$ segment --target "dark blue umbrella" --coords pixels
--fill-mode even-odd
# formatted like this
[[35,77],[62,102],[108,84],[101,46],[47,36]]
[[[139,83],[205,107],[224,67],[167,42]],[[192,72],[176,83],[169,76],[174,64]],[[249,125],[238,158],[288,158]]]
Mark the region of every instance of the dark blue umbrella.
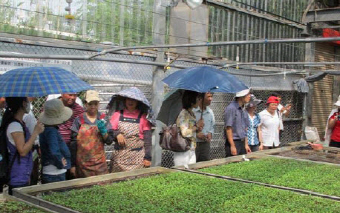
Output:
[[22,68],[11,70],[0,76],[0,82],[1,88],[0,93],[0,97],[39,97],[51,94],[74,93],[79,92],[84,90],[93,89],[92,86],[78,78],[74,73],[68,71],[58,67],[29,67],[27,68]]
[[177,71],[162,80],[170,87],[173,88],[189,90],[203,93],[209,91],[214,92],[235,93],[249,88],[245,84],[236,77],[222,70],[207,66],[199,66],[185,69]]

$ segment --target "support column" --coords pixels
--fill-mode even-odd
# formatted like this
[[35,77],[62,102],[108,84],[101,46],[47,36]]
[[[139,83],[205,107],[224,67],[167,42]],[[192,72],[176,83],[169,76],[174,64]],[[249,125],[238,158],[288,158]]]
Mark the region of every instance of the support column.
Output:
[[[166,8],[163,4],[161,6],[162,0],[155,0],[154,4],[153,23],[153,44],[158,45],[165,44],[165,40],[166,28],[165,30],[166,22]],[[164,68],[158,66],[154,67],[152,83],[152,98],[151,102],[152,106],[155,116],[157,116],[161,106],[163,100],[164,94],[164,83],[161,81],[164,77]],[[160,166],[161,164],[162,150],[159,145],[159,133],[162,126],[161,122],[157,121],[155,129],[153,132],[152,141],[152,166]],[[164,49],[158,49],[158,53],[157,55],[156,62],[165,62],[164,57]]]

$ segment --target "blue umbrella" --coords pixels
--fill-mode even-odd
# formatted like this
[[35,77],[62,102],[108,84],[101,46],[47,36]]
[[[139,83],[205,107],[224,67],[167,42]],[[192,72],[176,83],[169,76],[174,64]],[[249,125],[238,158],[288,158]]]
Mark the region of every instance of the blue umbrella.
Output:
[[85,82],[80,79],[73,73],[58,67],[30,67],[26,68],[22,68],[11,70],[0,76],[0,82],[1,88],[0,93],[0,97],[39,97],[44,96],[49,94],[72,93],[80,92],[84,90],[93,89],[92,86]]
[[163,79],[164,83],[168,84],[169,87],[173,88],[189,90],[203,93],[208,91],[214,92],[235,93],[249,88],[245,84],[236,77],[226,72],[212,67],[206,66],[195,67],[189,68],[174,72],[174,73]]

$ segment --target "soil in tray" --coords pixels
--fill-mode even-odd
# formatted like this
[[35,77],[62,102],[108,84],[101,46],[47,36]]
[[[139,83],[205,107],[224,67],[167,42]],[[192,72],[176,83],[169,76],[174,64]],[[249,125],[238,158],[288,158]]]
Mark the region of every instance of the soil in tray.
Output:
[[332,163],[336,164],[340,164],[340,155],[339,151],[331,150],[332,151],[324,150],[287,150],[289,151],[285,151],[273,154],[273,155],[277,155],[287,157],[291,157],[295,158],[306,159],[314,161],[319,161]]
[[270,157],[260,159],[247,162],[245,161],[238,163],[233,163],[201,169],[199,170],[202,172],[238,178],[260,182],[289,187],[308,190],[329,195],[340,196],[340,183],[339,179],[340,175],[340,167],[336,165],[330,165],[308,162],[299,161],[292,159],[283,159]]
[[45,200],[68,207],[75,210],[83,212],[156,212],[245,212],[326,212],[337,212],[340,208],[340,202],[295,193],[281,190],[268,188],[251,184],[247,184],[219,179],[191,173],[179,172],[156,175],[154,176],[98,186],[99,185],[90,188],[78,189],[60,193],[54,193],[43,197]]

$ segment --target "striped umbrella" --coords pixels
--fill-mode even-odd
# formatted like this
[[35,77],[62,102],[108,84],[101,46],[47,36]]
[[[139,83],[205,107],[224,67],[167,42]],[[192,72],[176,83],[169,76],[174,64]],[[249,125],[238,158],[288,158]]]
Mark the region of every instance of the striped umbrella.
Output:
[[0,92],[0,97],[39,97],[51,94],[76,93],[84,90],[93,89],[92,86],[78,78],[75,74],[64,69],[57,67],[30,67],[26,68],[22,68],[11,70],[0,76],[0,83],[1,87]]

